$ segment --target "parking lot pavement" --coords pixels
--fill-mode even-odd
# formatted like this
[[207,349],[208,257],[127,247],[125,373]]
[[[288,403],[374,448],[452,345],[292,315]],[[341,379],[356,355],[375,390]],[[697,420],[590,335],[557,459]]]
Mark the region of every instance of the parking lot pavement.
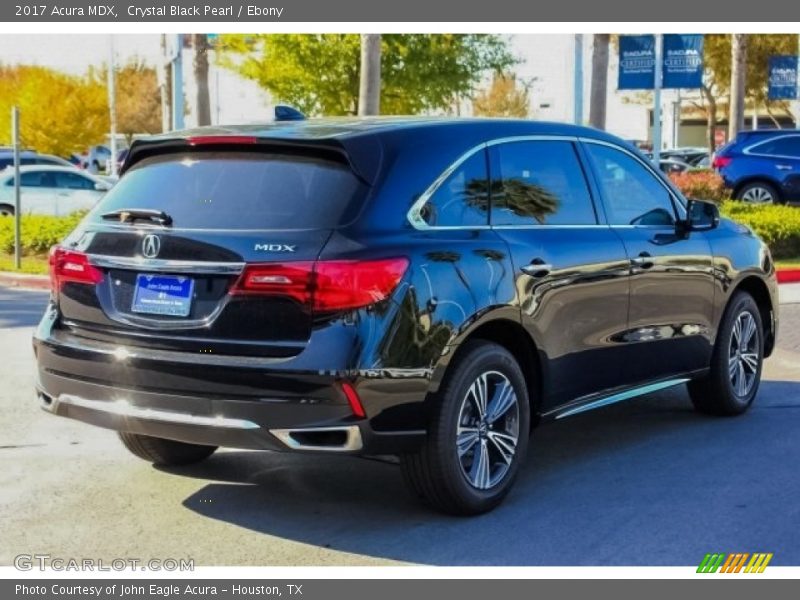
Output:
[[113,433],[42,413],[33,399],[33,361],[29,337],[46,299],[45,294],[0,289],[0,457],[0,521],[3,527],[0,564],[9,564],[19,553],[47,553],[59,557],[128,558],[194,558],[197,565],[259,565],[381,564],[395,561],[446,565],[697,565],[706,552],[774,552],[773,565],[800,565],[800,479],[797,475],[800,453],[800,350],[793,335],[800,329],[800,305],[783,307],[781,346],[765,366],[765,379],[753,410],[741,418],[709,418],[693,413],[684,389],[660,393],[543,426],[535,430],[531,455],[513,492],[498,511],[471,520],[440,516],[417,505],[404,491],[396,465],[376,460],[222,451],[201,465],[180,469],[156,469],[126,454]]

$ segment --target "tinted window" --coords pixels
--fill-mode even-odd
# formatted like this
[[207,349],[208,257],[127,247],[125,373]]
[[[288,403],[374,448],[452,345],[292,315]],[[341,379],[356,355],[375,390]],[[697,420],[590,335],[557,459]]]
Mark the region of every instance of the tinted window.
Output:
[[421,215],[427,224],[433,226],[461,226],[466,227],[488,225],[488,183],[485,153],[481,151],[474,154],[457,167],[453,173],[440,185],[422,209]]
[[56,186],[62,188],[85,190],[94,190],[94,182],[78,174],[63,172],[55,172]]
[[139,208],[163,210],[171,216],[175,227],[209,229],[276,229],[329,228],[353,219],[365,194],[365,187],[346,166],[340,163],[316,158],[276,154],[237,152],[198,152],[151,157],[141,161],[128,171],[97,206],[92,217],[99,220],[103,213],[126,208]]
[[[34,171],[32,172],[22,173],[20,177],[20,185],[23,187],[56,187],[56,182],[53,172]],[[14,186],[14,177],[12,177],[7,180],[6,185],[9,186]]]
[[674,207],[668,190],[649,170],[633,157],[609,146],[587,143],[585,146],[594,166],[603,195],[610,225],[672,225],[675,221]]
[[784,156],[788,156],[800,158],[800,136],[788,136],[774,139],[757,145],[751,148],[751,152],[759,154],[766,154]]
[[585,178],[572,143],[564,141],[533,141],[509,143],[498,146],[493,155],[492,215],[491,220],[492,225],[531,225],[535,224],[572,225],[596,224],[596,217]]

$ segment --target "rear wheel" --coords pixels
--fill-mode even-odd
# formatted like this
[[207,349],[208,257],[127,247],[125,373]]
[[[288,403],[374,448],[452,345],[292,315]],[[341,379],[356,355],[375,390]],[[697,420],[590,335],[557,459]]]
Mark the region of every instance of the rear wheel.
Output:
[[203,460],[212,454],[218,447],[200,445],[120,431],[118,434],[122,442],[129,451],[140,458],[157,465],[172,466],[192,464]]
[[754,204],[768,204],[780,202],[780,197],[775,187],[770,184],[765,182],[758,181],[747,184],[740,189],[736,195],[737,199]]
[[13,216],[14,214],[14,207],[10,205],[6,204],[0,204],[0,217],[5,216]]
[[759,309],[752,297],[748,294],[740,291],[735,293],[728,305],[718,333],[709,374],[703,379],[690,382],[688,388],[693,404],[698,411],[708,414],[732,416],[743,413],[750,407],[757,393],[760,381],[763,358],[763,327]]
[[486,341],[470,341],[463,350],[433,401],[435,406],[425,444],[419,453],[402,456],[401,464],[404,477],[412,491],[439,510],[452,514],[467,515],[483,513],[497,506],[511,489],[527,448],[530,423],[530,410],[524,376],[514,357],[504,347]]

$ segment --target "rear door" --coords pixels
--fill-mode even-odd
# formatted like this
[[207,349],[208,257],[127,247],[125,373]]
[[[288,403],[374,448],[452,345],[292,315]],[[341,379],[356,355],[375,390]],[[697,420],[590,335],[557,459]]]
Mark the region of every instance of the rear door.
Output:
[[[86,256],[99,281],[93,286],[64,284],[58,296],[63,324],[75,334],[113,342],[183,351],[286,357],[300,352],[311,335],[312,312],[303,299],[304,288],[293,289],[290,278],[296,273],[303,286],[309,285],[310,269],[334,227],[355,215],[368,190],[343,161],[311,154],[248,151],[218,148],[165,153],[142,159],[126,172],[63,245]],[[262,295],[243,285],[247,265],[258,263],[273,268],[254,285],[285,285],[295,292],[278,296]],[[277,265],[287,265],[287,269],[276,270]]]
[[532,336],[545,360],[544,377],[549,396],[543,399],[544,410],[618,385],[622,363],[618,339],[627,326],[629,264],[622,241],[603,221],[594,204],[575,141],[566,139],[531,139],[493,145],[491,155],[492,191],[491,226],[509,243],[516,276],[516,286],[523,324]]
[[800,200],[800,134],[794,133],[775,137],[748,147],[743,151],[751,160],[758,161],[764,176],[778,183],[780,187],[779,191],[783,200],[792,201]]

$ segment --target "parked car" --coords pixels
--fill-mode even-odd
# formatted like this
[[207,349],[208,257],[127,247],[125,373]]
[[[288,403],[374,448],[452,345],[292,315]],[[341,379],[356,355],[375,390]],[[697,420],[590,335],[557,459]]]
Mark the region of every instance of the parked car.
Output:
[[[37,214],[64,215],[80,210],[90,210],[104,194],[111,188],[112,184],[71,167],[51,166],[28,166],[20,168],[21,203],[23,214]],[[11,168],[0,173],[0,215],[14,215],[14,173]]]
[[661,156],[663,158],[673,158],[681,161],[693,167],[698,167],[709,158],[709,152],[707,148],[695,147],[680,147],[662,151]]
[[[45,165],[69,167],[73,166],[70,162],[57,156],[45,154],[41,154],[28,150],[20,152],[20,166],[39,165]],[[0,171],[13,166],[14,160],[13,150],[0,150]]]
[[91,173],[95,174],[104,169],[107,162],[111,157],[111,151],[107,146],[101,145],[94,145],[89,148],[80,156],[81,162],[81,167],[87,170]]
[[687,383],[693,405],[701,412],[732,416],[747,411],[757,394],[763,361],[773,350],[778,320],[776,275],[767,247],[749,230],[720,216],[714,204],[686,200],[667,178],[626,142],[603,132],[576,126],[520,120],[380,118],[310,120],[166,134],[134,142],[119,182],[52,254],[52,299],[34,337],[39,403],[48,412],[116,430],[131,453],[158,465],[190,464],[208,458],[218,446],[299,452],[398,456],[409,489],[443,512],[473,514],[493,509],[509,492],[527,452],[531,427],[543,421],[565,418],[629,398]]
[[782,203],[800,201],[800,132],[793,130],[757,130],[740,132],[733,142],[723,147],[714,155],[713,166],[721,175],[727,187],[732,188],[734,198],[752,203]]
[[660,167],[661,171],[667,174],[684,172],[692,168],[691,165],[684,161],[674,157],[669,157],[663,158],[660,158]]

